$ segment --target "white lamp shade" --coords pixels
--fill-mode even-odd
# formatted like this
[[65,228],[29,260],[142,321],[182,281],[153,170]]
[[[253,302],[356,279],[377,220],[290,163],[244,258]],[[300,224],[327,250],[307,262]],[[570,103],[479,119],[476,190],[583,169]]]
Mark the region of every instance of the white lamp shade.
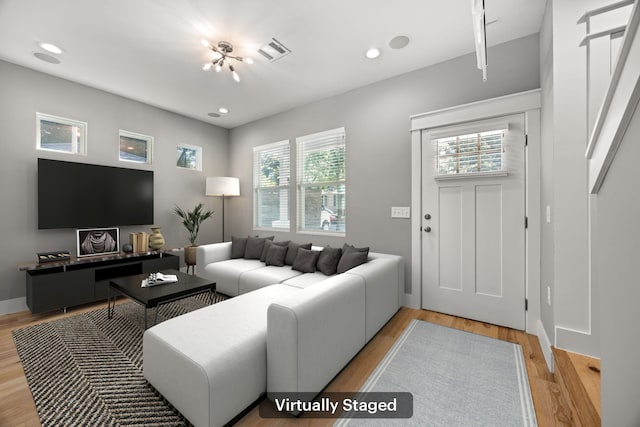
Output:
[[239,179],[232,177],[207,177],[206,182],[206,190],[205,195],[210,196],[239,196],[240,194]]

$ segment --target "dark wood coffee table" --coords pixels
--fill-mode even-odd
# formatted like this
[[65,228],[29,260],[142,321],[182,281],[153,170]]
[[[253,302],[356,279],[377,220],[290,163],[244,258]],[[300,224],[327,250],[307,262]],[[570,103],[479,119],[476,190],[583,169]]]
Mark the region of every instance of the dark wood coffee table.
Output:
[[145,330],[147,329],[147,309],[155,307],[154,325],[157,321],[157,312],[160,305],[208,291],[213,304],[216,287],[216,283],[210,280],[202,278],[197,276],[186,274],[176,270],[169,269],[160,271],[164,274],[176,275],[178,279],[177,283],[162,284],[149,287],[141,287],[141,282],[148,277],[148,274],[135,275],[118,278],[110,280],[108,291],[108,318],[112,318],[115,308],[115,300],[118,293],[122,294],[144,306]]

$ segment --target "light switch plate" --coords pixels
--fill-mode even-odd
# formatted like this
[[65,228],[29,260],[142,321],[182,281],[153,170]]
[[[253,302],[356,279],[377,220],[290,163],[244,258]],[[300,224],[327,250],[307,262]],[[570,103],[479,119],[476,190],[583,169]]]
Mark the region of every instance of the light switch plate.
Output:
[[551,208],[548,204],[546,207],[546,223],[551,223]]
[[392,207],[391,210],[391,217],[394,218],[409,218],[411,217],[410,212],[410,207]]

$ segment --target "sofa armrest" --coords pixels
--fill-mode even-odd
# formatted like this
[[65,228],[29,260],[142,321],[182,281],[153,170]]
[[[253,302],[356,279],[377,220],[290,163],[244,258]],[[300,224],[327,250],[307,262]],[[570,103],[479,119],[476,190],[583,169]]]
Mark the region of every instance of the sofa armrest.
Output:
[[282,393],[294,397],[299,393],[319,393],[349,362],[365,344],[365,285],[362,279],[354,275],[338,275],[293,295],[284,298],[271,304],[267,313],[267,394],[273,399],[276,393]]
[[358,276],[364,280],[366,289],[366,340],[369,341],[393,316],[401,306],[401,296],[404,289],[404,268],[402,257],[394,255],[371,253],[368,262],[345,272],[344,274]]
[[211,263],[231,259],[231,242],[223,242],[221,243],[207,244],[198,246],[196,250],[196,274],[201,275],[203,270],[206,265]]

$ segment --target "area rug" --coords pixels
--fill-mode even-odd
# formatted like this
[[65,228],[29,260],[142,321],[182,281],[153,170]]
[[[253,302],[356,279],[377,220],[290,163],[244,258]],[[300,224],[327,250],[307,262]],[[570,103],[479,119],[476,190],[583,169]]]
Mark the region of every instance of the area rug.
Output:
[[[144,331],[144,307],[132,301],[117,305],[113,318],[108,319],[106,308],[13,331],[13,337],[41,422],[43,426],[189,426],[189,422],[174,408],[144,379],[142,371],[142,339]],[[162,321],[208,305],[210,301],[207,293],[162,305],[158,311],[158,323]],[[149,324],[153,323],[154,309],[149,309],[147,313]],[[224,296],[217,296],[215,302],[223,300]]]
[[410,392],[413,396],[413,417],[406,419],[368,419],[344,418],[335,423],[340,426],[382,425],[423,426],[524,426],[528,427],[537,425],[522,349],[519,345],[414,319],[368,379],[359,392]]

